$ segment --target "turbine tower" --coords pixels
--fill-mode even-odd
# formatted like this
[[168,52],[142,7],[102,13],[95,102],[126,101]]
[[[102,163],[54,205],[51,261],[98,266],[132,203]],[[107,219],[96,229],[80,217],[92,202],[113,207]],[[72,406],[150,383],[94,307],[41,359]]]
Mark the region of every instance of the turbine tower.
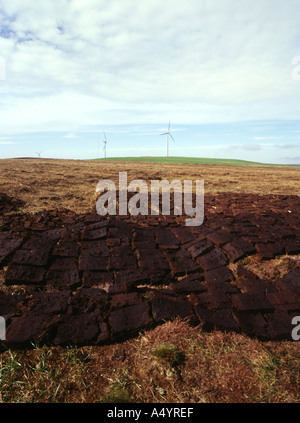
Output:
[[169,121],[168,130],[168,131],[160,135],[166,135],[167,145],[167,158],[169,155],[169,135],[172,139],[174,143],[175,141],[170,131],[170,123]]
[[104,141],[103,139],[104,147],[103,146],[104,154],[104,158],[106,158],[106,146],[108,142],[106,138],[106,135],[104,131]]

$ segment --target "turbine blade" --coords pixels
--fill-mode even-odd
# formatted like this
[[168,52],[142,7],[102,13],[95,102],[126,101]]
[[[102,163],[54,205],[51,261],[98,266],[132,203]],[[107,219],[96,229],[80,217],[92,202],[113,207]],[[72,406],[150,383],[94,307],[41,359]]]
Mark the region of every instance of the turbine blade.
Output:
[[175,141],[172,135],[170,134],[172,133],[169,134],[173,141],[175,142]]

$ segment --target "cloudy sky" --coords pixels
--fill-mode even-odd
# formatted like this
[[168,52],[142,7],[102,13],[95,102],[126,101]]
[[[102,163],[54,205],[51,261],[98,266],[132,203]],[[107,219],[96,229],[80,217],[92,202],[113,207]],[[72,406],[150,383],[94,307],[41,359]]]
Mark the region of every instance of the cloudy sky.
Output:
[[160,134],[166,130],[170,120],[175,143],[170,142],[170,155],[233,158],[273,163],[300,163],[300,0],[163,0],[42,0],[0,0],[0,158],[30,156],[66,158],[88,158],[103,157],[104,130],[108,139],[107,156],[127,156],[166,155],[166,140]]

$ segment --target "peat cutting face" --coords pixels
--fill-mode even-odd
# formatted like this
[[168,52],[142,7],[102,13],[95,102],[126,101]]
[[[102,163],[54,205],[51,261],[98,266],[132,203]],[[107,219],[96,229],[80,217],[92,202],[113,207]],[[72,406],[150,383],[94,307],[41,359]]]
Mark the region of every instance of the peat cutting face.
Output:
[[[285,196],[226,193],[205,197],[205,216],[202,226],[189,227],[185,225],[186,216],[99,216],[96,212],[79,215],[65,209],[46,211],[35,214],[17,214],[4,216],[0,234],[0,265],[3,278],[0,294],[0,314],[6,321],[6,340],[1,343],[12,348],[29,347],[33,343],[56,345],[96,345],[126,338],[177,316],[188,319],[192,324],[201,326],[206,330],[216,329],[241,332],[263,339],[291,339],[293,317],[300,314],[300,269],[292,269],[276,280],[261,279],[243,266],[243,259],[250,255],[264,262],[284,255],[296,255],[300,253],[300,229],[299,220],[300,198],[296,196]],[[232,271],[233,263],[237,264],[236,271]]]

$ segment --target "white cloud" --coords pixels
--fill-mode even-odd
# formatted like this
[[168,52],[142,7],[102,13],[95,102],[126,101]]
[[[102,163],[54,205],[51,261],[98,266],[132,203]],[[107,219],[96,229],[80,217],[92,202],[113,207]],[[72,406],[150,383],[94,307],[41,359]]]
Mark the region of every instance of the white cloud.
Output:
[[62,138],[67,139],[78,139],[82,138],[78,135],[74,133],[69,133],[67,134],[62,136]]
[[0,109],[0,124],[5,132],[17,131],[54,129],[68,131],[70,127],[77,129],[83,125],[124,124],[137,124],[163,122],[170,118],[178,123],[199,123],[259,119],[298,118],[300,114],[299,96],[300,85],[291,78],[291,58],[297,54],[297,38],[300,34],[298,0],[289,0],[283,3],[278,0],[273,2],[225,0],[221,2],[191,0],[165,1],[101,0],[62,0],[58,2],[25,0],[0,0],[0,22],[2,26],[0,41],[0,53],[6,60],[6,81],[0,81],[1,100]]
[[262,145],[257,143],[252,143],[254,144],[243,144],[242,147],[247,150],[253,151],[257,151],[262,149]]
[[296,164],[300,165],[300,156],[296,157],[281,157],[281,159],[290,164]]
[[255,140],[259,141],[270,140],[274,140],[282,138],[281,136],[257,136],[253,137]]
[[280,144],[276,145],[276,147],[284,149],[289,149],[300,148],[300,144],[297,144],[287,143],[285,144]]

